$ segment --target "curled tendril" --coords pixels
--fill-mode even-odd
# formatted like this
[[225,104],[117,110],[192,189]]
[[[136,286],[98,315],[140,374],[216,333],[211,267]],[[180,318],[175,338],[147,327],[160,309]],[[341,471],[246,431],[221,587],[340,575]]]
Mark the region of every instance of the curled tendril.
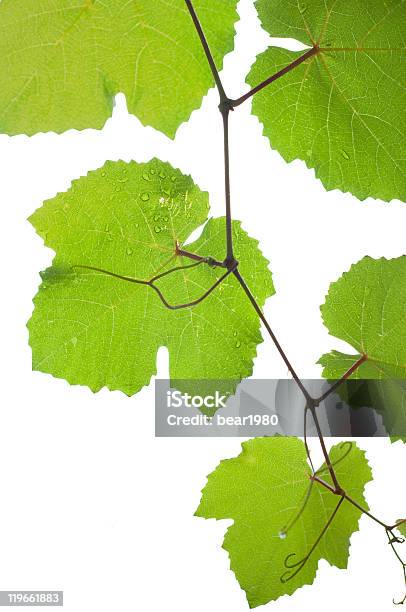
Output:
[[[292,558],[296,556],[296,553],[290,553],[285,559],[284,564],[287,569],[280,578],[280,581],[284,584],[295,577],[302,569],[308,560],[310,555],[308,555],[299,561],[291,564],[289,561]],[[294,572],[291,571],[293,568]]]
[[[406,593],[403,598],[404,599],[398,600],[400,601],[395,601],[395,599],[392,600],[394,605],[404,605],[406,602]],[[405,579],[405,583],[406,581],[406,573],[405,566],[403,566],[404,575]]]
[[[397,527],[398,525],[404,522],[403,520],[392,528],[387,528],[386,533],[388,538],[388,542],[391,547],[393,552],[400,563],[402,567],[405,586],[406,586],[406,564],[396,549],[395,544],[400,544],[404,543],[405,539],[397,536],[393,534],[393,529]],[[393,605],[401,605],[405,604],[406,600],[406,594],[402,600],[396,601],[393,598]]]
[[[315,481],[311,480],[303,496],[302,502],[299,509],[282,529],[280,533],[286,535],[289,531],[297,522],[304,512],[309,501],[313,486],[314,482]],[[304,411],[304,421],[303,425],[304,433],[304,441],[306,452],[312,471],[312,475],[316,474],[315,473],[315,469],[313,464],[307,439],[307,415],[309,408],[307,404]]]
[[391,544],[402,544],[405,542],[405,538],[393,535],[394,534],[391,534],[391,538],[389,542]]
[[302,503],[298,511],[282,529],[281,532],[286,535],[293,527],[305,511],[307,505],[310,498],[314,482],[315,481],[311,480],[304,494]]
[[309,446],[308,444],[307,433],[307,416],[309,411],[309,407],[308,403],[307,403],[304,410],[304,421],[303,425],[304,433],[304,443],[306,452],[312,471],[313,475],[316,473],[314,465],[312,459]]
[[[281,533],[286,535],[293,527],[303,514],[309,501],[314,483],[315,481],[312,479],[307,489],[304,494],[302,503],[295,515],[290,520],[281,530]],[[307,449],[307,455],[312,466],[313,476],[316,476],[324,472],[330,469],[326,466],[316,471],[314,470],[307,443],[306,430],[306,418],[308,410],[308,406],[306,406],[304,414],[304,432],[306,451]],[[339,445],[339,449],[346,449],[342,456],[330,464],[334,467],[346,458],[353,448],[353,443],[350,441],[344,441]]]
[[[281,533],[287,534],[304,512],[309,501],[313,485],[315,481],[312,479],[308,488],[305,493],[303,502],[298,511],[281,531]],[[307,404],[304,410],[304,440],[307,456],[312,469],[312,475],[316,476],[330,470],[328,466],[323,467],[316,471],[312,460],[307,438],[307,415],[309,411],[309,405]],[[337,465],[347,457],[353,448],[353,443],[350,441],[344,441],[339,444],[339,449],[346,449],[342,456],[330,464],[332,468]]]
[[[335,467],[347,457],[353,448],[354,446],[352,442],[347,440],[340,443],[338,447],[340,450],[345,448],[346,446],[347,448],[343,455],[333,462],[332,461],[330,466]],[[330,467],[326,466],[321,468],[315,472],[315,476],[323,473],[330,470],[329,469],[329,468]]]
[[404,605],[406,601],[406,595],[405,595],[402,600],[398,601],[392,600],[394,605],[398,606],[399,605]]
[[322,530],[309,551],[302,559],[294,563],[291,563],[291,559],[296,556],[296,553],[289,553],[285,559],[284,564],[287,569],[288,570],[281,575],[280,580],[282,583],[286,583],[297,575],[301,571],[308,561],[330,526],[339,509],[345,498],[341,496],[336,506]]
[[117,274],[107,270],[91,266],[83,265],[77,265],[71,266],[75,269],[78,268],[96,272],[131,283],[147,286],[153,289],[157,294],[164,306],[170,310],[177,310],[192,307],[197,305],[203,301],[235,270],[238,264],[235,261],[235,266],[228,268],[224,274],[219,278],[198,298],[187,303],[177,304],[173,305],[168,302],[160,289],[154,283],[160,279],[177,271],[193,268],[205,263],[212,267],[215,261],[210,257],[200,258],[196,263],[181,266],[177,266],[158,274],[147,280],[136,279],[128,276]]

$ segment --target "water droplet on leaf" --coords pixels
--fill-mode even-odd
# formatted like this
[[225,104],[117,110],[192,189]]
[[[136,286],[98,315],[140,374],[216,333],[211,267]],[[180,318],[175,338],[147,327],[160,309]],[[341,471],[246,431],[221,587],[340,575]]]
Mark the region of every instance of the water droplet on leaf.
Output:
[[145,202],[149,200],[149,196],[150,197],[148,192],[143,192],[140,197],[141,197],[141,200]]

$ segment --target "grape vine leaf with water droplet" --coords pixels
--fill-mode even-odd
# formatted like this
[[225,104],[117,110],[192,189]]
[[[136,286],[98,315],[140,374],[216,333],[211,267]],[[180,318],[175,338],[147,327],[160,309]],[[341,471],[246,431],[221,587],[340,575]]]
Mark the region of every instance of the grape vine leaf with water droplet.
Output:
[[363,354],[367,360],[351,375],[350,380],[363,379],[370,380],[369,391],[373,407],[381,412],[390,432],[397,433],[403,438],[406,434],[406,279],[406,255],[393,259],[373,259],[367,256],[355,264],[335,282],[331,284],[325,303],[321,308],[323,320],[330,334],[350,344],[357,351],[356,355],[345,354],[335,350],[322,356],[319,362],[323,367],[323,377],[331,379],[340,379]]
[[[253,101],[253,112],[263,124],[265,135],[286,160],[302,159],[312,168],[327,190],[338,189],[351,192],[361,200],[370,196],[388,201],[394,198],[406,199],[406,167],[403,152],[406,129],[406,109],[404,58],[405,45],[403,24],[406,18],[404,0],[373,1],[315,0],[303,3],[292,0],[257,0],[256,4],[263,27],[273,36],[293,38],[310,47],[319,46],[319,52],[257,94]],[[259,55],[248,76],[248,83],[253,87],[286,66],[302,54],[272,46]]]
[[[43,282],[34,301],[35,307],[29,326],[34,369],[50,373],[73,384],[88,385],[94,392],[105,386],[112,390],[121,390],[130,396],[140,390],[156,372],[156,354],[160,346],[167,346],[170,359],[170,375],[172,379],[214,379],[218,381],[239,380],[251,374],[257,344],[262,341],[259,320],[245,296],[238,288],[238,282],[232,274],[203,302],[192,308],[174,311],[168,310],[150,287],[131,283],[99,272],[73,267],[87,265],[125,276],[147,280],[157,273],[192,261],[176,254],[175,243],[183,244],[195,229],[206,223],[200,237],[186,248],[197,254],[223,259],[224,253],[225,222],[223,218],[207,220],[208,196],[195,185],[192,180],[167,164],[155,159],[145,164],[112,162],[74,182],[69,190],[44,203],[30,219],[38,233],[56,254],[52,267],[42,274]],[[233,222],[236,255],[241,257],[241,270],[261,305],[274,291],[267,260],[261,255],[256,242],[242,230],[239,222]],[[189,302],[200,297],[225,270],[203,264],[190,269],[177,271],[159,280],[159,287],[170,304]]]
[[[238,457],[222,461],[213,473],[209,475],[196,516],[208,519],[233,519],[234,523],[227,531],[223,546],[230,556],[231,568],[246,593],[250,608],[262,605],[285,594],[290,594],[303,585],[313,583],[319,560],[323,559],[340,568],[346,568],[349,554],[349,542],[351,534],[358,529],[358,523],[361,513],[357,508],[344,501],[330,526],[307,562],[298,574],[286,583],[280,580],[286,571],[285,560],[288,555],[295,553],[294,561],[298,561],[305,557],[316,541],[339,499],[324,487],[314,484],[308,502],[302,515],[287,532],[286,537],[281,538],[284,529],[299,512],[309,485],[309,470],[304,443],[297,438],[277,437],[273,438],[256,438],[242,444],[243,451]],[[343,451],[343,445],[336,445],[330,452],[330,459],[337,463],[335,468],[339,481],[349,495],[366,508],[366,503],[363,495],[364,487],[372,478],[371,471],[362,451],[353,443],[348,454]],[[324,470],[321,478],[331,484],[329,474]]]
[[[214,82],[184,0],[138,0],[134,3],[123,0],[82,0],[77,3],[65,0],[3,0],[0,5],[0,131],[11,135],[22,133],[30,135],[40,131],[62,132],[68,129],[101,128],[112,113],[114,95],[121,91],[125,94],[129,111],[137,116],[144,124],[153,126],[172,138],[180,124],[188,119],[192,111],[200,106],[202,98]],[[219,0],[214,9],[211,0],[197,0],[196,7],[218,66],[221,66],[224,55],[233,49],[234,25],[237,19],[236,0]]]

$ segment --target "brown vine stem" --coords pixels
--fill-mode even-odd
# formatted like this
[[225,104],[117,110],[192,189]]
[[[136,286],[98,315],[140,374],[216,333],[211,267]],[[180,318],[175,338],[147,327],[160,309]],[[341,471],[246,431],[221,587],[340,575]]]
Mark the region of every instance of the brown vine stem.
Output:
[[320,445],[325,459],[326,464],[335,487],[334,492],[338,494],[342,494],[342,489],[339,483],[333,466],[327,450],[322,432],[315,408],[315,400],[311,399],[308,403],[308,407],[311,413],[316,427]]
[[262,82],[236,100],[231,100],[232,107],[235,108],[237,107],[273,82],[286,74],[297,67],[308,59],[316,55],[320,51],[319,47],[316,45],[310,49],[298,58],[291,63]]
[[193,260],[199,262],[206,263],[212,267],[220,267],[225,268],[227,267],[224,262],[221,262],[211,257],[206,257],[195,254],[180,248],[179,242],[175,242],[175,256],[185,257]]
[[224,146],[224,165],[225,187],[226,219],[226,256],[225,263],[228,265],[233,265],[235,261],[233,250],[232,225],[231,204],[230,172],[229,140],[229,118],[230,108],[226,100],[220,102],[220,111],[222,115],[223,124]]
[[209,65],[217,86],[221,99],[223,100],[227,99],[227,97],[218,71],[212,54],[198,17],[191,0],[185,0],[188,9],[192,19],[207,59]]
[[219,108],[222,116],[223,124],[224,154],[225,199],[226,205],[226,254],[225,263],[230,266],[234,265],[235,261],[233,250],[231,204],[230,185],[230,167],[229,144],[229,113],[233,109],[230,100],[226,94],[212,54],[198,17],[191,0],[185,0],[188,9],[192,19],[217,86],[220,99]]
[[[226,94],[206,38],[191,0],[185,0],[216,83],[220,99],[219,109],[223,119],[226,222],[226,234],[227,254],[223,263],[227,270],[226,275],[232,272],[242,288],[268,333],[296,383],[304,396],[306,401],[304,426],[305,444],[310,464],[312,464],[306,437],[306,421],[307,411],[311,412],[317,431],[319,441],[325,460],[326,465],[334,486],[330,485],[318,477],[313,468],[312,480],[327,488],[331,493],[340,497],[335,509],[312,547],[304,559],[294,564],[288,564],[294,553],[288,556],[284,562],[288,570],[281,578],[282,582],[289,580],[299,572],[306,563],[329,527],[344,500],[346,500],[385,529],[387,534],[391,533],[390,543],[396,555],[401,562],[406,582],[405,565],[394,548],[394,543],[400,540],[391,534],[394,528],[387,525],[364,508],[344,491],[339,484],[335,470],[327,451],[316,410],[319,403],[333,392],[362,365],[367,358],[364,354],[351,367],[328,391],[319,398],[312,398],[302,383],[279,342],[255,298],[238,270],[238,263],[234,256],[233,249],[230,185],[229,150],[229,113],[251,97],[307,60],[317,55],[320,50],[317,44],[290,64],[274,74],[242,96],[235,100],[230,99]],[[300,511],[303,512],[309,498],[311,490],[311,486]],[[296,570],[291,574],[292,569]]]
[[262,322],[281,356],[293,378],[301,390],[306,400],[309,402],[313,401],[307,390],[304,386],[286,355],[274,333],[262,311],[256,300],[240,273],[238,269],[235,269],[234,274],[259,317]]
[[321,396],[315,401],[319,404],[323,401],[341,386],[368,358],[364,353],[345,373],[342,377],[338,380]]
[[312,459],[310,449],[308,442],[307,433],[307,418],[309,410],[309,408],[307,404],[306,405],[304,409],[304,419],[303,423],[304,439],[304,443],[307,457],[312,470],[312,474],[315,474],[316,472]]

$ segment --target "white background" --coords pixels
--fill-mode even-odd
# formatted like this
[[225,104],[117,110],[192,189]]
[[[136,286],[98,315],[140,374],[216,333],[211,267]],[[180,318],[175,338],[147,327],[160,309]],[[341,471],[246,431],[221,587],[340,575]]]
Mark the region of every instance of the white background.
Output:
[[[227,554],[220,548],[227,523],[193,518],[206,477],[222,459],[240,453],[240,439],[154,439],[153,384],[132,399],[105,391],[96,394],[32,370],[25,325],[32,310],[32,298],[40,281],[39,272],[50,264],[53,253],[45,248],[26,219],[46,199],[68,188],[71,180],[101,166],[108,159],[147,161],[155,155],[192,175],[200,187],[210,192],[213,216],[223,214],[222,136],[215,92],[211,91],[187,125],[181,126],[174,143],[127,114],[124,97],[118,96],[115,112],[103,130],[13,137],[0,136],[1,266],[2,284],[0,345],[2,382],[0,420],[0,589],[63,589],[68,612],[191,611],[245,612],[248,608],[244,595],[229,568]],[[233,213],[249,233],[259,239],[262,250],[271,263],[277,294],[267,302],[266,314],[301,377],[319,377],[321,368],[314,364],[324,351],[349,347],[328,335],[318,311],[330,283],[364,255],[394,257],[404,253],[406,212],[399,202],[357,201],[352,195],[326,191],[301,161],[287,165],[262,136],[262,128],[246,104],[232,115],[232,165]],[[392,610],[392,597],[403,596],[401,570],[390,552],[384,532],[364,516],[360,531],[352,537],[349,571],[341,571],[321,561],[316,583],[266,606],[270,610],[305,609],[339,611],[345,605],[353,609]],[[367,498],[374,512],[390,522],[405,514],[404,471],[404,447],[381,440],[361,440],[375,473],[375,481],[367,486]],[[244,77],[255,57],[270,42],[257,21],[251,0],[241,0],[236,51],[225,59],[224,82],[234,98],[245,90]],[[260,378],[287,376],[286,368],[269,340],[260,346],[253,375]],[[158,376],[167,377],[167,354],[160,350]]]

